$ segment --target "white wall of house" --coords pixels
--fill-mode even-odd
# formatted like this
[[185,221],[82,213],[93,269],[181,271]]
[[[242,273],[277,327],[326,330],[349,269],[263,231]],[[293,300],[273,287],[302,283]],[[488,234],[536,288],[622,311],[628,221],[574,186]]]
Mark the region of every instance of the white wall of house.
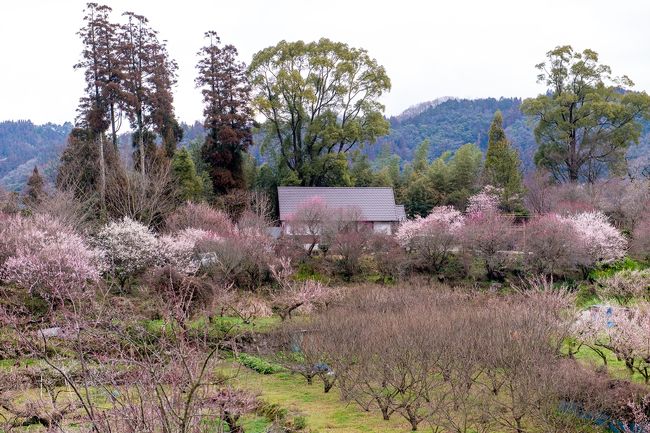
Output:
[[392,224],[389,222],[373,222],[373,229],[374,233],[383,234],[389,235],[392,234]]
[[[366,222],[363,224],[371,224],[374,233],[380,234],[391,235],[393,232],[393,227],[395,223],[391,222],[381,221],[376,221],[372,222]],[[294,230],[289,223],[285,222],[281,222],[282,232],[286,235],[319,235],[321,230],[317,226],[314,233],[309,233],[304,230]]]

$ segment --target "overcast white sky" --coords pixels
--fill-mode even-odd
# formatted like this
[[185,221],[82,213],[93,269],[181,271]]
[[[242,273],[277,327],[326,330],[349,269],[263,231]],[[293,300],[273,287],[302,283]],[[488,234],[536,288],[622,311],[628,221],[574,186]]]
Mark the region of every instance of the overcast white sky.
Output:
[[[241,59],[248,63],[255,52],[282,40],[313,40],[324,37],[365,48],[386,68],[393,84],[391,92],[383,98],[388,115],[397,114],[411,105],[442,96],[468,97],[531,96],[544,90],[536,82],[534,65],[544,59],[544,53],[559,44],[570,44],[578,49],[591,48],[600,53],[601,61],[612,66],[614,74],[626,74],[635,81],[639,90],[650,90],[650,3],[646,0],[467,0],[425,1],[403,0],[381,1],[329,0],[325,1],[303,0],[174,0],[105,0],[114,10],[116,20],[122,11],[131,10],[147,16],[162,38],[167,39],[170,53],[179,63],[179,82],[175,91],[176,111],[181,120],[192,121],[201,118],[200,92],[194,88],[196,53],[203,43],[203,31],[215,29],[225,43],[233,43],[239,50]],[[81,48],[76,32],[81,25],[85,0],[0,0],[0,120],[30,119],[37,123],[73,121],[78,99],[83,91],[82,72],[72,70]]]

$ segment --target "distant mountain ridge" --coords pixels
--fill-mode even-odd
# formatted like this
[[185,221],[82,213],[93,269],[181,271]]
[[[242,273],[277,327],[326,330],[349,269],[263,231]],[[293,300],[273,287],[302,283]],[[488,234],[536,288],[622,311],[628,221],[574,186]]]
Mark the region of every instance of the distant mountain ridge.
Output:
[[[515,148],[519,150],[525,170],[532,168],[534,154],[537,146],[533,135],[533,126],[520,111],[522,98],[504,98],[460,99],[448,96],[414,105],[395,117],[389,118],[391,129],[389,134],[380,138],[375,145],[365,147],[364,151],[372,158],[384,147],[389,147],[392,152],[400,156],[403,162],[411,161],[416,147],[426,138],[431,142],[431,159],[448,152],[453,152],[465,143],[476,143],[484,152],[487,148],[488,130],[495,111],[500,110],[503,116],[506,133]],[[49,179],[54,179],[60,153],[65,146],[68,134],[72,128],[72,123],[35,125],[30,121],[0,121],[0,185],[12,190],[22,189],[29,174],[36,164]],[[643,130],[639,145],[631,147],[628,153],[629,165],[636,170],[650,166],[650,121],[643,123]],[[184,134],[182,145],[203,136],[203,125],[198,121],[191,124],[182,123]],[[130,134],[126,133],[119,136],[123,152],[129,152]],[[251,149],[252,154],[259,158],[259,145]]]
[[445,96],[433,100],[420,103],[411,106],[398,115],[393,117],[398,121],[402,122],[410,118],[414,117],[431,108],[435,107],[449,100],[458,99],[450,96]]

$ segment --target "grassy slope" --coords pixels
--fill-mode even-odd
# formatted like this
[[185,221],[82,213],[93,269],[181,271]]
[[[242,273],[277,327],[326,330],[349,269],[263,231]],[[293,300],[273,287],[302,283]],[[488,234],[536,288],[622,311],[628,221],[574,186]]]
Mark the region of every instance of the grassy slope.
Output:
[[[625,366],[624,361],[618,360],[612,352],[605,350],[607,358],[607,370],[610,375],[616,379],[631,380],[638,383],[644,383],[644,379],[642,375],[635,372],[633,376],[630,375],[628,370]],[[588,347],[582,346],[578,352],[574,355],[577,360],[591,365],[594,367],[603,367],[603,362],[601,357]]]
[[[260,396],[265,402],[276,403],[289,410],[292,415],[301,415],[306,418],[307,426],[312,433],[405,433],[411,431],[406,422],[395,415],[388,421],[383,421],[378,412],[364,412],[357,405],[347,404],[341,400],[336,389],[327,394],[323,393],[322,385],[317,381],[312,385],[307,385],[305,379],[299,376],[288,373],[279,373],[271,375],[263,375],[242,367],[234,382],[241,387],[261,392]],[[258,433],[252,428],[248,433]]]

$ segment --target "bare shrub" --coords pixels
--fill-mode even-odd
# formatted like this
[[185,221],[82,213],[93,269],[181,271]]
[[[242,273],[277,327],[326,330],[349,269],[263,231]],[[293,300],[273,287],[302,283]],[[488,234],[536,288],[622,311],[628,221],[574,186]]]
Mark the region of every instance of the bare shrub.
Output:
[[177,206],[177,201],[174,189],[174,184],[170,172],[170,164],[162,163],[153,166],[144,177],[140,171],[126,169],[110,171],[107,176],[106,197],[106,206],[110,217],[117,218],[127,217],[133,220],[138,221],[150,227],[161,227],[167,217]]
[[563,276],[575,270],[582,265],[586,265],[589,261],[584,243],[570,222],[554,214],[548,214],[533,218],[525,227],[525,235],[521,240],[520,248],[525,254],[525,263],[532,272],[538,274]]
[[363,222],[364,218],[360,209],[355,207],[347,207],[345,208],[331,209],[328,219],[322,223],[321,235],[319,241],[319,248],[328,254],[328,258],[333,267],[333,272],[344,277],[348,281],[353,277],[361,272],[361,258],[368,253],[368,246],[372,233],[372,226]]
[[596,283],[600,286],[598,292],[602,298],[608,298],[613,299],[622,304],[626,304],[635,299],[650,299],[650,270],[646,269],[644,270],[624,270],[607,277],[599,278]]
[[0,186],[0,213],[13,214],[19,212],[19,197],[17,193],[13,192],[9,192]]
[[409,271],[409,259],[405,250],[399,244],[394,236],[379,234],[372,234],[368,243],[368,248],[372,255],[377,271],[382,278],[382,281],[391,280],[396,281],[402,279]]
[[[28,419],[51,429],[68,430],[72,424],[96,433],[123,432],[132,433],[165,431],[169,432],[204,433],[215,431],[215,426],[228,425],[231,431],[242,431],[239,418],[256,407],[255,395],[231,387],[230,376],[217,373],[218,348],[224,345],[225,337],[217,341],[207,327],[199,329],[186,326],[189,312],[186,306],[188,295],[176,289],[158,297],[162,315],[159,328],[135,319],[111,298],[97,297],[82,301],[73,300],[60,314],[61,325],[56,334],[46,333],[33,323],[26,322],[3,306],[0,310],[0,324],[14,331],[29,356],[40,359],[59,382],[57,396],[64,384],[67,390],[66,397],[53,405],[46,397],[32,396],[24,406],[12,408],[19,422]],[[65,404],[70,404],[75,410],[69,411]],[[55,340],[58,350],[53,350]]]
[[227,237],[201,240],[197,244],[197,250],[203,258],[201,268],[205,272],[220,284],[233,284],[237,287],[252,290],[259,288],[268,277],[270,257],[272,253],[271,241],[264,233],[239,231],[235,234]]
[[234,226],[226,213],[216,209],[205,203],[199,203],[187,202],[178,208],[166,218],[165,223],[167,230],[172,231],[179,231],[188,228],[198,229],[216,233],[221,236],[231,235],[234,231]]
[[515,241],[513,234],[514,227],[512,218],[502,215],[495,209],[484,212],[476,212],[468,215],[460,235],[466,253],[481,260],[485,267],[488,278],[492,280],[503,280],[505,276],[505,271],[513,259],[513,252]]
[[[408,421],[414,431],[424,423],[436,431],[526,431],[530,425],[544,426],[557,421],[546,416],[556,409],[561,397],[561,379],[557,378],[562,342],[569,331],[572,316],[563,310],[572,302],[566,293],[531,290],[506,297],[449,290],[441,287],[412,287],[356,291],[299,328],[290,325],[291,343],[308,366],[325,364],[335,376],[344,399],[357,403],[365,410],[377,409],[385,420],[397,414]],[[570,362],[562,367],[567,372],[578,364]]]
[[215,290],[213,286],[207,282],[193,275],[188,275],[172,266],[167,266],[152,269],[147,277],[147,285],[154,296],[167,299],[173,301],[170,303],[181,310],[172,313],[180,320],[187,317],[192,317],[197,311],[205,311],[212,303],[212,298],[215,294]]
[[327,205],[323,199],[319,197],[315,197],[305,202],[300,204],[295,212],[286,219],[285,232],[289,235],[300,241],[305,247],[307,256],[311,256],[319,242],[322,234],[323,234],[326,226],[330,220],[332,210]]
[[67,191],[55,190],[50,194],[41,198],[39,202],[33,208],[33,213],[49,215],[66,225],[80,229],[87,229],[92,227],[95,214],[95,210],[91,202],[84,202],[76,198],[71,191]]
[[650,212],[646,212],[643,216],[637,223],[632,233],[632,239],[630,249],[633,255],[643,260],[650,261]]

